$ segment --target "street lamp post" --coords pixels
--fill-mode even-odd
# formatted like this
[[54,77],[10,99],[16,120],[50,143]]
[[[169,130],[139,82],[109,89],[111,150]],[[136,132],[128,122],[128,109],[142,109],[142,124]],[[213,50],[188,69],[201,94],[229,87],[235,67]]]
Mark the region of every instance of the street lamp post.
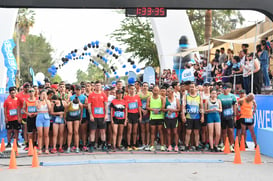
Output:
[[16,56],[17,70],[16,83],[16,87],[19,87],[20,83],[20,36],[19,23],[18,18],[17,16],[16,25]]

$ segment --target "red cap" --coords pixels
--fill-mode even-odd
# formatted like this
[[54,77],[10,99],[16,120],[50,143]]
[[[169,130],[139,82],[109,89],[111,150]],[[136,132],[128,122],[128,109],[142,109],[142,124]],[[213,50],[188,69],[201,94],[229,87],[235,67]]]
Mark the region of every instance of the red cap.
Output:
[[51,88],[56,89],[58,89],[58,85],[54,84],[53,85],[52,83]]

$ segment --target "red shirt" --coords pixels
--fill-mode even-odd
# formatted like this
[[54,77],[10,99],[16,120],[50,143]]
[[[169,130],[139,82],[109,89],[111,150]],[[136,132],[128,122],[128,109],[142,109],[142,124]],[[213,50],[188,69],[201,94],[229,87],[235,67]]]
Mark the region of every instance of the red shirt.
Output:
[[94,92],[92,92],[91,94],[90,92],[88,99],[88,103],[91,103],[91,108],[93,117],[96,118],[104,118],[105,116],[105,103],[108,103],[108,100],[105,94],[102,92],[99,94],[98,94]]
[[6,112],[7,116],[6,116],[8,121],[13,121],[18,120],[17,107],[18,109],[18,100],[15,96],[15,99],[13,99],[10,97],[9,97],[5,100],[4,104],[4,108],[6,108]]
[[18,98],[18,107],[22,108],[21,109],[22,118],[25,119],[27,118],[27,115],[22,112],[23,105],[24,103],[30,96],[29,94],[24,94],[24,92],[20,92],[16,97]]
[[112,105],[110,105],[112,109],[113,107],[113,111],[112,114],[113,118],[118,119],[125,119],[126,113],[125,111],[127,107],[127,104],[125,100],[122,100],[114,99],[111,104]]
[[142,105],[141,99],[140,99],[139,95],[136,95],[132,97],[132,96],[127,95],[127,96],[124,97],[124,99],[127,103],[128,109],[128,113],[139,113],[139,107],[143,106]]

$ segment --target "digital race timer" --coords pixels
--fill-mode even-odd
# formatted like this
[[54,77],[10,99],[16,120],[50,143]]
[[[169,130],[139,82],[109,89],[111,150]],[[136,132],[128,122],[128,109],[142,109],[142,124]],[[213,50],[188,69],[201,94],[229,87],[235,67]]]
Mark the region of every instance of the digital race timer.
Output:
[[142,7],[140,8],[132,8],[126,9],[126,16],[129,17],[165,17],[167,16],[167,12],[165,8],[161,8],[147,7]]

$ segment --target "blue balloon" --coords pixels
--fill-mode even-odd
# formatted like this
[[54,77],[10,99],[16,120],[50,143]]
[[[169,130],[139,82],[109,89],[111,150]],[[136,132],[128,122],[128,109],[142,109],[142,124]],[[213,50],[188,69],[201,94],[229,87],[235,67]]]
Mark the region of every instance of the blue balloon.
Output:
[[118,74],[116,73],[118,72],[114,72],[114,75]]
[[121,49],[117,52],[120,54],[122,54],[122,50]]
[[134,63],[133,68],[133,69],[137,69],[135,68],[137,67]]
[[92,41],[91,44],[93,46],[95,46],[95,42]]
[[89,52],[88,55],[91,56],[91,52]]
[[75,57],[76,57],[76,53],[73,53],[72,56]]
[[108,49],[106,49],[106,53],[109,53],[110,50]]
[[89,55],[87,54],[89,53],[85,53],[85,56]]
[[138,67],[136,70],[137,74],[138,73],[141,71]]
[[128,72],[125,72],[126,77],[128,74]]
[[94,43],[97,45],[99,45],[99,41],[98,40]]
[[135,79],[132,77],[128,79],[128,84],[134,84],[135,83]]
[[48,72],[51,73],[51,68],[48,68]]
[[122,67],[122,68],[126,68],[126,67],[125,63]]
[[111,51],[108,53],[111,55],[114,53]]
[[118,47],[115,47],[115,51],[117,52],[119,50]]
[[111,85],[112,83],[112,85],[116,85],[116,81],[112,81]]
[[116,75],[116,79],[119,79],[119,77],[120,76]]

